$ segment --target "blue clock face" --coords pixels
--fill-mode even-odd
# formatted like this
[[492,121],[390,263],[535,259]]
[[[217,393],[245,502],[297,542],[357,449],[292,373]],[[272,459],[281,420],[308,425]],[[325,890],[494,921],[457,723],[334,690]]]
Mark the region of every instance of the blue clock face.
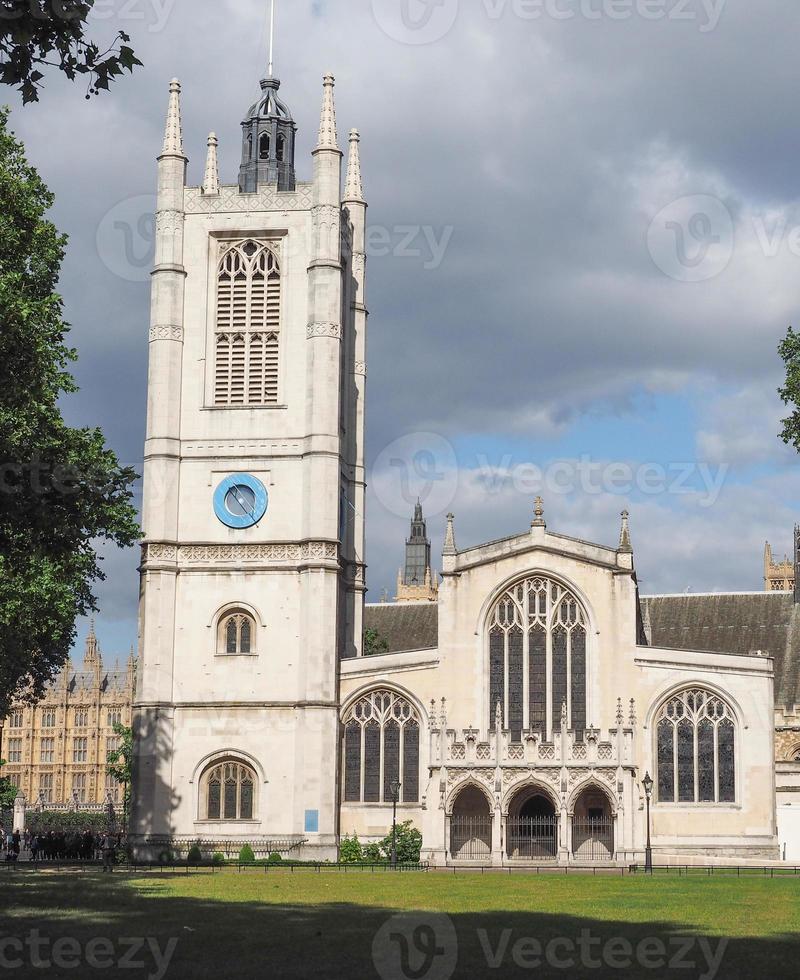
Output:
[[246,529],[254,526],[260,522],[267,512],[269,500],[268,493],[262,482],[249,474],[235,474],[222,481],[216,489],[214,497],[214,507],[216,515],[221,522],[232,529]]

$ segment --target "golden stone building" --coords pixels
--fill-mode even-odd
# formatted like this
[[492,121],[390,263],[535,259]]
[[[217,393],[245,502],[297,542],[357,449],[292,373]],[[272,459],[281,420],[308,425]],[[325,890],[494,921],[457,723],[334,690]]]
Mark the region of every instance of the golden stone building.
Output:
[[0,723],[0,753],[7,763],[2,772],[22,791],[29,804],[104,804],[109,794],[115,803],[121,802],[122,787],[107,775],[107,754],[119,747],[119,736],[114,733],[114,724],[130,726],[132,703],[135,685],[135,660],[132,653],[124,670],[108,670],[104,668],[93,623],[86,641],[82,670],[76,670],[69,661],[50,686],[41,702],[33,706],[20,703],[13,706],[10,715]]
[[[768,541],[765,546],[764,563],[764,575],[765,591],[793,592],[795,588],[795,563],[787,556],[780,562],[774,560],[771,546]],[[795,536],[798,537],[798,529],[795,529]]]

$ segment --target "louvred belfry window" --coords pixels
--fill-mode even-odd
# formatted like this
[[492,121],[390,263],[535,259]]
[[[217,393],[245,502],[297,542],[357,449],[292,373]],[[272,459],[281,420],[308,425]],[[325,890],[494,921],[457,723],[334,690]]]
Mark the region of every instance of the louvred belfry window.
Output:
[[215,346],[214,404],[218,406],[257,406],[278,404],[279,342],[281,303],[281,278],[278,258],[270,245],[249,240],[225,246],[218,268]]

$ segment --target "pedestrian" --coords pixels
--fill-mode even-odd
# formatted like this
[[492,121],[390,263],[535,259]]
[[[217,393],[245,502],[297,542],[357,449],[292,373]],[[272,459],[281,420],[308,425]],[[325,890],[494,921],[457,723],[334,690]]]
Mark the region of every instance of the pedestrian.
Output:
[[40,838],[37,833],[33,833],[31,837],[30,845],[31,859],[34,864],[37,863],[40,847]]
[[111,834],[104,834],[102,843],[103,865],[103,872],[113,873],[115,852],[115,843]]

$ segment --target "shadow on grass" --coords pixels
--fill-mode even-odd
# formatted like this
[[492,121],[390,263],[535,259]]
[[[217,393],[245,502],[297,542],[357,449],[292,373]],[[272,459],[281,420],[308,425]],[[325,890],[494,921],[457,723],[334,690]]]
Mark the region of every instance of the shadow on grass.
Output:
[[[464,894],[440,892],[434,904],[429,893],[400,901],[394,890],[406,885],[402,878],[388,883],[385,908],[368,902],[319,901],[320,881],[293,882],[295,901],[285,901],[285,884],[276,878],[244,884],[240,895],[174,895],[174,889],[187,889],[185,876],[164,874],[155,880],[27,874],[0,881],[0,974],[12,977],[122,977],[177,980],[232,980],[236,978],[332,978],[398,980],[440,980],[487,977],[651,978],[676,977],[688,980],[754,980],[795,976],[800,955],[800,934],[756,938],[705,936],[678,921],[626,922],[621,907],[614,919],[591,917],[592,895],[576,899],[574,913],[492,909],[485,912],[458,911]],[[774,893],[775,900],[797,902],[796,891]],[[38,935],[39,966],[33,959],[29,937]],[[66,936],[73,942],[57,951],[56,941]],[[634,893],[631,897],[641,915],[644,901]],[[331,898],[339,888],[334,876],[329,876]],[[409,911],[418,897],[425,911]],[[530,889],[531,905],[544,893]],[[694,895],[712,899],[713,890]],[[447,908],[447,915],[430,909]]]

